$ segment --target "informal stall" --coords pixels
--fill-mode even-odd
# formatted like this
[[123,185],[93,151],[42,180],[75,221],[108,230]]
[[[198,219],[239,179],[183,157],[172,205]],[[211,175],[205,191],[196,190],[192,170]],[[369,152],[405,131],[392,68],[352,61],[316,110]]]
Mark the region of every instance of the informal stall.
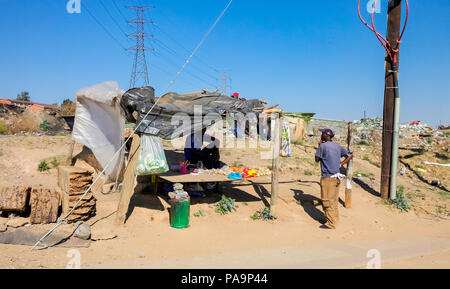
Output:
[[[195,167],[190,170],[181,164],[178,168],[174,169],[174,164],[168,164],[160,138],[164,140],[171,140],[192,134],[198,133],[220,121],[230,114],[246,114],[251,113],[255,116],[267,118],[275,120],[271,125],[275,127],[274,144],[273,155],[278,160],[280,145],[280,126],[278,116],[282,111],[275,108],[276,106],[265,108],[260,100],[251,100],[245,101],[233,98],[214,92],[202,91],[181,95],[174,93],[168,93],[160,98],[156,98],[152,87],[130,89],[122,97],[120,103],[125,113],[127,121],[137,124],[136,132],[133,136],[123,180],[123,184],[116,218],[116,222],[120,224],[124,223],[135,186],[135,179],[137,175],[150,175],[156,191],[158,179],[174,184],[205,183],[217,183],[239,181],[250,179],[256,181],[260,177],[266,177],[272,175],[272,171],[265,169],[247,169],[231,167],[224,165],[219,168],[208,169]],[[273,170],[277,170],[279,165],[275,164]],[[273,177],[278,177],[276,172]]]

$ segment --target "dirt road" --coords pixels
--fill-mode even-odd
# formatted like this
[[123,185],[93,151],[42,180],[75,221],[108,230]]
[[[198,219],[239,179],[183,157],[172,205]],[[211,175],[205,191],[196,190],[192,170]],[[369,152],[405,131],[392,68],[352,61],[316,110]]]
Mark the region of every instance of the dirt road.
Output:
[[[319,201],[320,191],[318,183],[317,167],[307,164],[309,159],[296,160],[300,169],[285,162],[280,181],[280,199],[276,221],[255,221],[249,218],[255,212],[270,203],[270,182],[255,183],[247,182],[221,185],[220,192],[235,199],[239,207],[236,212],[223,216],[215,212],[214,203],[220,199],[221,194],[212,194],[205,198],[192,198],[190,228],[181,230],[174,229],[169,226],[168,204],[165,198],[151,194],[135,194],[131,202],[127,223],[121,227],[114,224],[114,213],[117,208],[119,194],[98,195],[97,216],[88,222],[94,230],[109,234],[114,239],[91,242],[90,248],[79,248],[82,268],[364,268],[376,255],[367,256],[369,250],[376,249],[380,256],[381,268],[450,268],[450,221],[443,215],[427,214],[417,208],[405,213],[383,203],[376,193],[376,183],[369,181],[362,186],[354,185],[353,208],[339,207],[341,220],[338,230],[323,230],[319,228],[323,215]],[[1,147],[8,162],[1,160],[0,165],[11,170],[3,171],[2,185],[9,184],[5,176],[10,175],[13,182],[22,182],[55,184],[56,170],[52,169],[43,175],[34,169],[39,161],[34,152],[40,151],[40,159],[65,153],[62,147],[68,140],[63,137],[54,137],[48,145],[40,144],[46,140],[39,138],[8,142],[15,144]],[[68,254],[70,248],[54,248],[30,251],[30,246],[6,245],[0,243],[0,268],[64,268],[71,258]],[[252,163],[252,156],[247,152],[227,156],[224,151],[224,161],[233,162]],[[370,164],[357,160],[354,165],[360,170],[371,170]],[[402,180],[408,190],[414,190],[408,179]],[[200,209],[206,214],[202,217],[193,217]],[[312,175],[305,175],[305,167],[313,171]],[[373,168],[374,178],[378,178],[377,168]],[[25,166],[27,174],[18,174]],[[299,158],[306,158],[310,152],[303,154]]]

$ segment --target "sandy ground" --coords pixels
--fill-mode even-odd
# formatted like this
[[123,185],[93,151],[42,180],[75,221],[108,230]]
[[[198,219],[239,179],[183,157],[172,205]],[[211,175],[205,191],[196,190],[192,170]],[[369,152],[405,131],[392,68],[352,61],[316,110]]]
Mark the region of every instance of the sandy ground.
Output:
[[[280,182],[280,198],[276,213],[277,221],[256,221],[249,219],[252,214],[270,203],[270,178],[260,184],[246,181],[221,184],[220,191],[236,200],[239,206],[236,212],[223,216],[215,212],[214,205],[220,198],[220,194],[211,194],[206,198],[192,199],[190,228],[181,230],[174,229],[169,226],[168,204],[165,198],[151,194],[135,194],[132,200],[126,224],[121,226],[114,225],[114,213],[117,208],[119,194],[97,195],[97,216],[89,221],[93,230],[108,232],[116,235],[115,239],[91,242],[90,248],[79,248],[82,268],[366,268],[367,263],[373,259],[373,255],[368,256],[369,250],[377,249],[381,268],[450,268],[450,219],[447,211],[433,212],[420,210],[421,203],[405,214],[387,205],[377,196],[379,169],[366,161],[355,159],[355,170],[371,172],[373,177],[354,185],[353,196],[353,207],[349,210],[340,205],[341,224],[337,230],[323,230],[319,228],[323,215],[320,204],[319,171],[312,161],[314,148],[299,146],[293,149],[293,157],[282,160],[282,172]],[[49,137],[0,137],[0,185],[21,184],[56,186],[56,169],[41,174],[36,168],[41,159],[65,154],[70,140],[67,136]],[[0,268],[64,268],[71,259],[69,248],[54,248],[30,251],[30,246],[0,244]],[[222,150],[222,159],[231,165],[236,162],[250,166],[270,165],[270,161],[258,159],[258,150],[245,149],[240,151]],[[430,189],[422,188],[426,202],[438,202],[448,209],[449,201],[441,198]],[[399,177],[399,183],[404,185],[407,191],[416,189],[409,176]],[[192,215],[202,209],[207,215],[199,218]],[[341,199],[345,195],[341,186]]]

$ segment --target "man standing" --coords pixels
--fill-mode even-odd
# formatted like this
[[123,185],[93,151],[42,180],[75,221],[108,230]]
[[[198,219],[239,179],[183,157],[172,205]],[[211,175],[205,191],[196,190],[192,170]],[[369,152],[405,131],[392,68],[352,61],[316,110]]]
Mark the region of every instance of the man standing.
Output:
[[[321,179],[320,183],[321,187],[321,194],[322,204],[326,219],[326,223],[320,227],[326,229],[335,229],[339,221],[338,203],[340,179],[344,177],[343,175],[339,173],[339,169],[347,163],[353,158],[352,154],[343,147],[332,141],[335,133],[330,129],[322,129],[321,141],[315,155],[315,160],[321,164]],[[341,157],[345,157],[345,160],[341,162]]]

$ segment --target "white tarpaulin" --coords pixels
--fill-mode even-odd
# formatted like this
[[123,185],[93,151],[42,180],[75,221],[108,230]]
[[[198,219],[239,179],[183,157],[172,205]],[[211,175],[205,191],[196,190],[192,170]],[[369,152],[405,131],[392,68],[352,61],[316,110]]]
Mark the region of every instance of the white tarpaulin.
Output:
[[93,153],[100,164],[104,168],[110,161],[112,162],[105,171],[105,175],[112,181],[116,181],[121,168],[123,157],[123,151],[111,161],[116,152],[122,146],[123,142],[125,127],[125,119],[122,111],[120,107],[120,99],[124,92],[119,87],[118,83],[114,81],[109,81],[76,91],[76,111],[72,139],[88,147]]

